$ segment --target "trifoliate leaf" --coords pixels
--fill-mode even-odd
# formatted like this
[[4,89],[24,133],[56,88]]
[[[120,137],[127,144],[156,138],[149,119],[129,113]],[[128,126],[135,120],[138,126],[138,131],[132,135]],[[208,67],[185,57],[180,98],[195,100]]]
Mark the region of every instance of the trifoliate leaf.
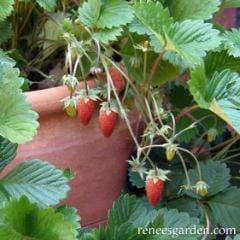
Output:
[[197,64],[201,63],[202,58],[206,55],[206,52],[215,48],[219,46],[221,39],[218,35],[219,33],[217,30],[213,29],[211,23],[205,23],[200,20],[187,20],[182,22],[178,22],[174,24],[168,29],[166,29],[166,37],[167,41],[166,50],[177,53],[184,60],[191,66],[197,65]]
[[222,1],[223,3],[223,7],[226,8],[236,8],[240,7],[240,0],[226,0]]
[[37,113],[33,112],[29,103],[27,103],[26,99],[22,92],[21,88],[20,88],[24,81],[24,79],[19,77],[19,71],[16,67],[15,69],[12,64],[9,64],[5,62],[0,62],[0,106],[1,104],[0,113],[0,136],[4,137],[14,143],[18,143],[20,144],[31,140],[35,134],[38,126],[37,117],[38,117]]
[[215,225],[219,224],[223,227],[230,227],[228,226],[235,227],[239,232],[240,228],[239,226],[240,212],[240,200],[239,202],[240,194],[240,189],[235,187],[230,188],[224,192],[215,196],[215,197],[210,199],[207,203],[210,209],[211,218],[215,220],[214,221]]
[[78,234],[78,231],[80,228],[81,227],[80,222],[81,219],[77,212],[77,209],[69,207],[63,206],[62,206],[57,209],[57,212],[62,214],[64,216],[64,220],[69,223],[72,227],[72,231],[75,236],[79,235]]
[[213,14],[219,10],[220,2],[221,4],[220,0],[200,0],[202,1],[196,0],[191,0],[191,4],[189,4],[189,0],[168,0],[166,3],[170,10],[171,14],[176,21],[180,21],[188,19],[192,19],[197,20],[195,19],[207,20],[211,18],[212,18]]
[[[205,163],[200,162],[200,167],[202,175],[202,180],[206,182],[209,185],[207,197],[210,197],[215,195],[229,187],[230,183],[231,176],[230,173],[230,169],[228,169],[225,163],[221,163],[217,161],[212,161],[210,160]],[[196,168],[188,171],[188,172],[190,179],[192,185],[194,185],[200,180],[199,178],[198,169]],[[199,198],[200,196],[198,195],[194,192],[187,192],[187,194],[193,197]]]
[[234,57],[240,57],[240,29],[233,29],[230,31],[226,31],[223,35],[223,43],[224,47],[228,52],[228,54]]
[[12,28],[10,23],[6,21],[1,22],[0,20],[0,34],[1,32],[0,39],[0,44],[4,43],[11,37],[12,33]]
[[53,11],[56,6],[57,2],[57,0],[36,0],[39,5],[43,8],[48,11]]
[[55,213],[53,209],[49,208],[43,209],[39,208],[37,204],[31,204],[26,197],[22,197],[22,198],[18,200],[14,199],[9,202],[6,206],[0,209],[0,240],[22,240],[26,239],[57,240],[76,240],[71,230],[71,225],[65,221],[63,216],[59,213]]
[[18,145],[14,143],[12,143],[8,140],[3,138],[0,136],[0,171],[4,169],[4,167],[14,159],[16,155],[17,147]]
[[238,58],[234,58],[233,56],[229,56],[227,52],[228,51],[223,51],[219,52],[211,52],[206,56],[205,61],[205,69],[207,77],[211,78],[216,71],[219,72],[223,71],[225,69],[229,69],[235,72],[239,72],[240,74],[240,57]]
[[130,6],[126,1],[118,0],[88,0],[88,2],[85,2],[79,10],[79,15],[80,13],[79,19],[82,23],[88,27],[95,27],[99,29],[103,29],[108,28],[106,29],[118,28],[121,26],[125,25],[133,20],[133,11]]
[[99,30],[99,31],[94,33],[93,36],[95,38],[99,41],[105,44],[107,44],[111,41],[116,41],[118,37],[120,37],[123,31],[123,29],[121,28],[112,28],[114,29],[109,29]]
[[59,202],[67,197],[67,193],[69,190],[68,181],[63,172],[52,165],[46,162],[38,160],[34,160],[30,161],[27,161],[20,164],[1,180],[0,184],[5,190],[11,198],[19,198],[23,195],[27,196],[30,201],[38,204],[43,207],[45,207],[58,204]]
[[205,72],[204,66],[200,66],[192,71],[192,78],[189,82],[190,91],[194,97],[195,101],[198,103],[201,108],[209,109],[210,110],[221,118],[230,125],[238,132],[240,132],[239,117],[240,112],[239,108],[240,100],[239,101],[240,93],[240,78],[238,73],[233,72],[229,70],[224,70],[220,72],[216,72],[209,81],[207,78]]
[[135,16],[135,20],[130,25],[129,30],[133,32],[135,32],[139,34],[145,34],[150,35],[151,39],[150,43],[154,49],[161,49],[164,44],[164,40],[163,29],[165,28],[169,28],[173,22],[172,18],[170,16],[168,9],[164,9],[162,5],[158,2],[148,1],[142,1],[134,4]]
[[6,17],[10,15],[13,9],[13,5],[15,1],[13,0],[1,0],[0,5],[0,21],[5,20]]

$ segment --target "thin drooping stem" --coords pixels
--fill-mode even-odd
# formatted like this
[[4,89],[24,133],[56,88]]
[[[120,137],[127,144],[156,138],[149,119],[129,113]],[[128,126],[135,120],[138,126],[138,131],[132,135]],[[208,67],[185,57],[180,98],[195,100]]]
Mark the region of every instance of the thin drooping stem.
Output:
[[202,175],[200,166],[198,161],[195,155],[190,151],[189,151],[186,149],[179,147],[178,148],[179,150],[189,154],[194,160],[196,163],[197,168],[199,176],[199,180],[202,181]]
[[134,142],[137,147],[138,148],[139,148],[139,144],[132,129],[130,122],[126,113],[122,105],[118,95],[116,91],[115,87],[112,81],[111,76],[108,69],[107,64],[103,56],[101,56],[101,60],[105,71],[106,72],[107,80],[111,85],[117,102],[119,106],[121,113],[125,121]]

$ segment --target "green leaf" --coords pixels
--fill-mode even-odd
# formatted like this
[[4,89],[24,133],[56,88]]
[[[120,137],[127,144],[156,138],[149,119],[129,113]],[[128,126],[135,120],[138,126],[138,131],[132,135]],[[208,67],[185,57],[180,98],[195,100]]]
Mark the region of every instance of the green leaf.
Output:
[[196,201],[190,198],[184,197],[182,197],[180,198],[168,201],[167,206],[168,208],[172,208],[176,209],[180,212],[187,212],[190,216],[195,217],[199,217],[201,214],[201,210],[198,205]]
[[1,22],[0,20],[0,34],[1,32],[0,39],[0,44],[4,43],[11,37],[12,33],[12,28],[10,23],[6,21]]
[[240,72],[240,67],[239,69],[240,63],[240,58],[234,58],[233,56],[229,56],[227,52],[228,51],[223,51],[219,52],[211,52],[206,56],[205,61],[205,69],[207,77],[211,78],[216,71],[220,72],[226,69],[229,69],[236,72]]
[[168,9],[164,9],[162,5],[158,2],[148,1],[140,1],[142,2],[137,2],[134,4],[135,16],[136,17],[132,24],[131,23],[129,29],[131,32],[135,32],[139,34],[146,34],[150,36],[151,37],[151,41],[150,42],[154,49],[161,49],[165,42],[164,40],[163,29],[165,28],[169,28],[173,22],[172,18],[170,17]]
[[126,1],[118,0],[87,0],[89,1],[83,3],[82,7],[79,10],[79,15],[80,13],[79,19],[82,23],[88,27],[96,27],[99,29],[103,29],[108,28],[106,29],[118,28],[121,26],[125,25],[133,20],[133,12],[131,8],[127,2]]
[[39,5],[43,8],[48,11],[53,11],[56,6],[57,2],[57,0],[36,0]]
[[42,209],[37,206],[37,204],[31,204],[26,197],[22,197],[22,198],[18,200],[12,199],[4,208],[0,209],[0,240],[18,240],[31,239],[38,240],[36,239],[47,240],[76,240],[71,230],[71,226],[64,220],[63,216],[59,213],[55,213],[53,209],[51,208]]
[[203,21],[199,20],[186,20],[182,22],[177,22],[169,27],[171,28],[166,29],[166,37],[167,41],[166,50],[176,53],[191,66],[197,65],[197,64],[201,63],[202,59],[206,54],[206,52],[215,48],[219,46],[221,39],[218,31],[212,28],[212,24],[208,23],[204,23]]
[[5,62],[0,62],[0,98],[1,103],[0,116],[0,136],[4,137],[14,143],[18,143],[20,144],[31,140],[36,133],[38,125],[37,118],[38,117],[37,113],[33,112],[29,103],[27,103],[26,98],[23,94],[21,88],[20,88],[24,81],[24,79],[19,77],[19,70],[13,67],[13,65]]
[[[163,234],[157,235],[147,234],[138,233],[140,228],[150,228],[159,229],[170,228],[172,229],[177,228],[200,227],[198,219],[190,217],[187,213],[180,213],[176,210],[171,210],[163,209],[157,210],[151,207],[147,202],[143,200],[127,194],[120,197],[114,204],[112,209],[110,210],[106,235],[104,229],[94,230],[90,232],[85,233],[80,239],[87,240],[101,239],[102,240],[108,239],[121,240],[153,240],[162,239],[164,240],[176,237],[176,232],[169,233],[169,235]],[[197,240],[199,236],[192,235],[192,236],[183,235],[177,239],[186,239]]]
[[126,222],[135,214],[135,218],[136,216],[136,214],[134,213],[138,212],[139,208],[140,205],[141,207],[141,202],[135,196],[131,196],[127,194],[122,196],[115,202],[114,203],[112,208],[109,212],[108,219],[109,225],[109,229],[112,229],[125,223]]
[[[181,143],[188,143],[193,140],[196,140],[202,133],[203,127],[206,133],[209,129],[214,128],[217,130],[219,136],[225,132],[226,130],[226,125],[224,121],[216,116],[215,114],[211,113],[211,111],[203,109],[198,109],[191,113],[191,115],[197,120],[198,120],[203,118],[207,116],[210,116],[201,121],[201,126],[198,127],[200,128],[194,128],[187,131],[177,137],[177,141]],[[187,127],[188,127],[193,123],[187,116],[183,116],[178,122],[177,120],[176,126],[177,132],[179,132]]]
[[226,236],[228,237],[224,240],[240,240],[240,234],[238,234],[233,238],[231,238],[230,236]]
[[224,0],[223,3],[223,7],[226,8],[236,8],[240,7],[240,0]]
[[207,20],[212,18],[213,14],[219,10],[220,2],[221,4],[220,0],[200,0],[202,1],[196,0],[191,0],[191,4],[189,4],[189,0],[167,0],[167,4],[170,10],[171,14],[176,21],[180,21],[190,19],[197,20],[195,19]]
[[228,52],[228,54],[234,57],[240,57],[240,29],[233,29],[230,31],[225,31],[223,35],[223,43],[224,47]]
[[240,111],[239,109],[240,103],[239,97],[240,95],[240,78],[238,73],[232,72],[229,70],[224,70],[220,72],[216,72],[210,80],[207,79],[205,72],[204,66],[200,66],[193,71],[192,72],[192,78],[189,82],[190,91],[194,97],[195,101],[198,103],[201,108],[209,109],[216,114],[226,122],[232,126],[237,132],[240,132],[240,125],[238,124]]
[[210,208],[210,212],[212,217],[214,220],[215,224],[219,224],[224,227],[235,227],[239,232],[240,228],[239,224],[240,214],[240,200],[239,202],[240,196],[240,189],[235,187],[232,187],[228,189],[228,190],[221,194],[216,195],[214,198],[210,199],[207,203]]
[[128,171],[129,180],[133,186],[138,187],[136,188],[140,188],[140,189],[145,187],[145,182],[140,176],[137,172],[130,171],[132,170],[130,168]]
[[61,170],[50,164],[39,160],[33,160],[31,161],[26,161],[20,164],[14,169],[6,176],[0,181],[1,186],[3,187],[10,197],[15,198],[19,198],[23,195],[27,196],[30,201],[34,203],[38,203],[40,206],[44,207],[58,204],[59,202],[67,197],[67,193],[69,190],[68,181]]
[[13,143],[12,143],[6,139],[5,139],[0,136],[0,171],[2,171],[6,165],[7,165],[15,158],[18,145]]
[[5,20],[6,17],[10,15],[13,9],[14,0],[1,0],[0,5],[0,21]]
[[87,0],[89,1],[85,1],[79,10],[79,19],[82,23],[88,27],[90,27],[94,26],[97,22],[99,18],[102,4],[101,0]]
[[115,41],[122,35],[123,29],[121,28],[114,28],[112,29],[107,29],[101,30],[97,32],[94,33],[93,36],[95,38],[101,42],[105,44],[107,44],[111,41]]
[[[184,108],[193,104],[193,100],[192,96],[187,88],[183,86],[179,85],[175,85],[173,89],[171,89],[171,91],[169,95],[170,100],[171,104],[173,104],[175,108],[179,108],[180,109]],[[183,95],[184,97],[184,98],[182,97]],[[181,99],[181,101],[178,100]]]
[[[143,53],[139,50],[134,48],[134,46],[143,44],[142,43],[142,38],[137,37],[133,35],[132,34],[132,39],[134,39],[134,45],[130,42],[124,46],[121,50],[125,64],[128,69],[129,74],[137,83],[141,84],[144,80],[144,76],[143,72],[144,66],[144,57]],[[176,79],[180,72],[179,68],[173,65],[169,62],[165,60],[161,60],[161,61],[153,78],[152,81],[153,86],[159,86],[169,81],[172,81]],[[158,56],[155,52],[151,51],[148,52],[147,61],[146,73],[147,79],[150,75],[152,67]],[[134,63],[137,62],[137,64]]]
[[[208,194],[207,196],[210,197],[215,195],[225,190],[230,184],[230,180],[231,176],[230,173],[230,169],[228,169],[225,163],[221,163],[216,161],[212,161],[210,160],[205,163],[200,162],[200,167],[202,175],[202,179],[209,185]],[[190,179],[192,185],[195,185],[199,180],[199,176],[197,168],[188,171],[188,172]],[[199,196],[193,192],[187,192],[187,194],[193,197],[199,198]]]
[[57,212],[62,214],[64,216],[64,220],[69,223],[72,227],[72,231],[75,237],[76,236],[78,235],[78,231],[80,228],[81,227],[80,222],[81,219],[77,212],[77,209],[69,207],[63,206],[59,208],[58,207]]
[[15,65],[15,61],[7,55],[8,54],[1,49],[0,50],[0,62],[3,64],[10,64],[8,65],[13,66]]
[[[166,209],[160,209],[157,215],[152,222],[147,225],[147,228],[152,229],[150,228],[159,229],[169,228],[174,229],[189,229],[193,227],[197,229],[202,227],[201,226],[198,219],[193,217],[190,217],[189,214],[181,212],[180,213],[175,209],[168,210]],[[146,239],[153,240],[164,240],[174,238],[176,238],[180,240],[195,240],[199,239],[202,235],[197,235],[192,234],[192,235],[182,232],[179,236],[179,232],[169,231],[167,235],[162,234],[158,235],[147,235]]]

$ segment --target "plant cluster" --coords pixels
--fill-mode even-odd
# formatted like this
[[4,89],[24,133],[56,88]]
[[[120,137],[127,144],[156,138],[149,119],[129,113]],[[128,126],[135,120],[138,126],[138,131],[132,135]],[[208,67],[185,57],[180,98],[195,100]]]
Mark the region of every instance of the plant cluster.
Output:
[[[99,114],[99,125],[104,137],[111,137],[119,116],[125,121],[135,145],[135,151],[129,163],[129,183],[137,189],[145,189],[148,200],[154,207],[165,207],[169,209],[149,210],[143,211],[147,206],[133,197],[123,196],[109,215],[109,226],[83,234],[79,239],[142,239],[136,235],[136,227],[141,226],[162,227],[163,223],[170,227],[173,220],[186,226],[193,224],[205,225],[210,228],[220,225],[224,227],[235,227],[239,232],[240,202],[240,190],[237,183],[239,172],[234,171],[238,165],[240,129],[238,122],[239,117],[240,91],[240,34],[239,29],[227,30],[217,22],[223,8],[240,7],[239,0],[192,0],[190,5],[188,0],[139,0],[134,1],[112,0],[87,0],[80,4],[69,1],[62,1],[61,7],[53,0],[50,7],[46,1],[37,1],[33,3],[4,0],[5,6],[0,12],[0,25],[7,31],[5,22],[11,25],[10,16],[13,7],[12,20],[16,19],[23,6],[27,12],[25,23],[18,31],[19,25],[12,21],[13,35],[4,34],[3,45],[4,51],[0,51],[0,98],[5,104],[0,112],[0,135],[14,143],[21,143],[32,138],[36,130],[36,117],[23,97],[20,88],[23,84],[23,78],[19,78],[19,70],[14,67],[13,58],[21,71],[21,75],[31,79],[24,81],[32,87],[35,83],[31,74],[36,72],[43,77],[37,86],[56,86],[61,82],[67,86],[70,95],[64,99],[65,112],[71,117],[78,116],[81,123],[86,126],[90,121],[96,105],[101,103]],[[29,34],[27,26],[30,19],[36,20],[36,14],[41,23],[29,40],[23,33]],[[42,43],[26,51],[20,50],[22,54],[15,53],[20,43],[25,43],[23,50],[35,38]],[[137,129],[131,124],[130,115],[127,110],[137,110],[139,117]],[[45,63],[46,59],[53,61],[57,67],[49,70]],[[56,8],[61,12],[46,14],[42,7],[49,11]],[[83,82],[83,88],[79,91],[79,82]],[[123,205],[129,212],[124,216]],[[51,75],[57,71],[57,80]],[[143,214],[135,209],[142,209]],[[27,195],[30,201],[32,196]]]

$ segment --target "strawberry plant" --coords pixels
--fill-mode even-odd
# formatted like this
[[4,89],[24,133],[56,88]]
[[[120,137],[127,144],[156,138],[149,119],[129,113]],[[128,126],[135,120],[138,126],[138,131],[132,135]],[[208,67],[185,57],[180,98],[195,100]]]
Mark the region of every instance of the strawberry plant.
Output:
[[[145,196],[156,209],[151,208],[146,202],[138,204],[141,200],[126,196],[121,198],[114,208],[117,215],[109,213],[109,226],[83,233],[82,239],[138,239],[136,235],[136,226],[161,226],[173,221],[171,217],[185,226],[192,222],[212,228],[218,226],[235,228],[240,231],[238,220],[240,216],[239,164],[238,159],[239,155],[240,77],[240,32],[238,28],[227,29],[218,22],[224,9],[240,7],[240,0],[192,0],[190,5],[189,0],[137,0],[131,1],[109,0],[62,1],[61,5],[58,1],[14,1],[4,0],[0,12],[0,28],[4,33],[0,38],[1,47],[0,56],[0,97],[1,101],[0,120],[0,133],[3,148],[1,150],[6,156],[1,163],[3,167],[14,157],[17,145],[31,139],[37,128],[36,115],[25,101],[20,88],[27,89],[52,87],[64,84],[70,94],[63,99],[65,111],[70,118],[79,117],[79,124],[89,127],[94,111],[99,111],[98,123],[101,134],[110,140],[119,121],[125,121],[135,145],[132,156],[127,160],[129,164],[129,186],[131,190]],[[15,175],[29,168],[26,162],[2,181],[4,192],[20,197],[19,189],[16,185],[8,187]],[[149,208],[149,218],[139,212],[135,212],[118,221],[123,205],[142,209]],[[20,187],[31,202],[36,202],[35,194]],[[131,112],[137,112],[138,122],[137,127],[131,123]],[[60,196],[56,195],[47,205],[55,204],[64,197],[60,190]],[[78,82],[84,82],[84,89],[79,91]],[[33,166],[45,164],[38,161],[32,161]],[[15,20],[21,17],[22,26]],[[42,204],[40,195],[37,202]],[[184,225],[184,215],[187,220]],[[27,181],[31,181],[20,174]]]

